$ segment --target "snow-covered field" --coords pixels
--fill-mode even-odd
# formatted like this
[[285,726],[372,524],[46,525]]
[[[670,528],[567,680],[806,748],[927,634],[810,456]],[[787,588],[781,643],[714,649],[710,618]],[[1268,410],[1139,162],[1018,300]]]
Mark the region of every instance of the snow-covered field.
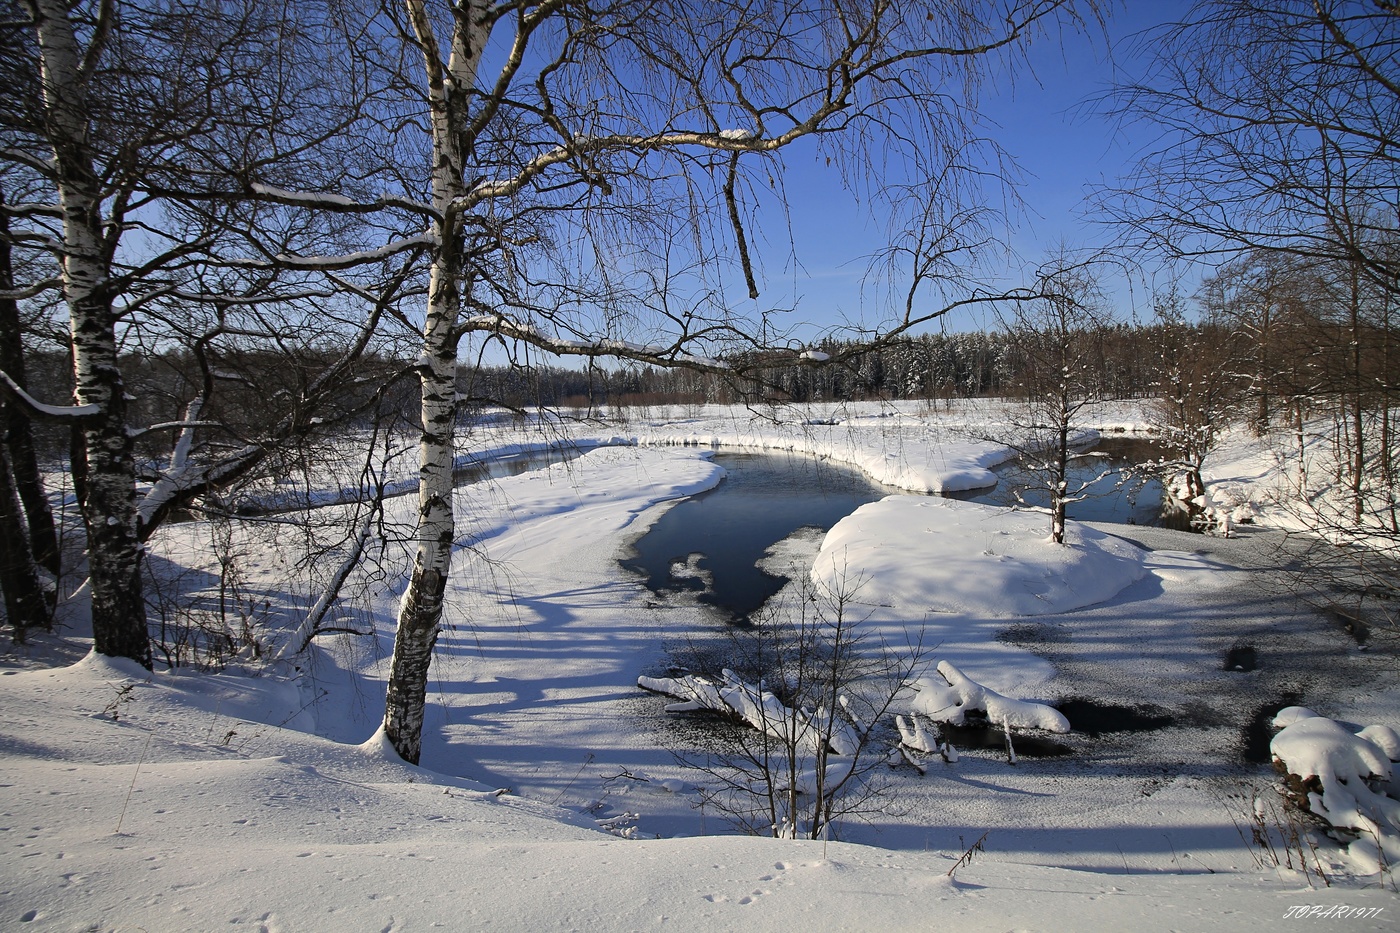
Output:
[[[863,507],[824,538],[803,533],[774,550],[774,566],[810,568],[828,589],[858,577],[861,626],[894,642],[916,630],[928,650],[925,699],[943,686],[937,660],[1007,701],[1087,699],[1172,721],[1151,731],[1056,735],[1073,753],[1012,763],[995,749],[888,771],[880,806],[837,827],[830,842],[741,837],[699,803],[697,774],[673,754],[695,750],[695,723],[664,712],[664,699],[636,688],[638,676],[661,673],[688,635],[716,626],[699,604],[654,596],[617,564],[629,544],[674,501],[719,483],[711,445],[788,449],[853,464],[878,481],[915,492],[984,486],[1006,449],[975,439],[1001,416],[990,406],[930,411],[913,404],[755,411],[707,408],[629,413],[627,420],[571,426],[571,435],[599,446],[567,464],[462,489],[458,504],[460,551],[432,682],[421,769],[399,763],[376,735],[396,601],[405,577],[411,497],[386,502],[384,545],[349,591],[337,624],[369,634],[323,634],[307,654],[272,663],[242,656],[220,673],[156,672],[84,654],[80,597],[67,610],[65,631],[6,656],[0,675],[0,917],[18,929],[381,930],[451,929],[1180,930],[1295,928],[1393,929],[1400,909],[1391,876],[1357,874],[1358,862],[1321,836],[1306,873],[1282,839],[1271,850],[1250,842],[1254,798],[1271,802],[1270,770],[1242,759],[1243,731],[1263,704],[1294,696],[1322,715],[1355,724],[1400,727],[1396,645],[1380,632],[1366,651],[1280,584],[1277,534],[1257,525],[1228,540],[1146,528],[1071,525],[1071,548],[1052,547],[1043,518],[920,495]],[[287,523],[234,525],[225,546],[239,558],[236,585],[266,656],[275,654],[318,594],[304,566],[305,531]],[[1277,457],[1240,439],[1219,456],[1218,481],[1263,521],[1281,513]],[[156,568],[210,594],[222,578],[209,525],[171,525],[152,546]],[[554,440],[505,422],[464,437],[464,453],[516,448]],[[1143,419],[1130,405],[1100,409],[1089,423],[1104,431],[1134,431]],[[1256,649],[1257,670],[1225,670],[1225,653],[1242,644]],[[347,505],[317,511],[344,518]]]

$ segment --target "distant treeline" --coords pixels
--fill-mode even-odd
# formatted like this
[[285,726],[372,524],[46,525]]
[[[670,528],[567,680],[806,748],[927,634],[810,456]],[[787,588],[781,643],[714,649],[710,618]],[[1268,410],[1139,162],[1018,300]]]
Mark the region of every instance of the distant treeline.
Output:
[[[483,367],[461,371],[459,389],[464,397],[523,407],[537,405],[575,407],[640,404],[728,403],[762,399],[802,402],[1014,396],[1022,393],[1029,381],[1027,343],[1033,336],[999,331],[922,335],[863,350],[859,343],[827,340],[811,348],[827,355],[831,362],[815,363],[800,358],[798,353],[769,353],[763,358],[738,361],[758,365],[753,381],[687,370],[640,366],[597,367],[583,370],[549,366],[529,368]],[[1152,394],[1157,377],[1162,327],[1115,324],[1082,332],[1078,337],[1089,372],[1081,375],[1100,395],[1117,398],[1136,398]]]

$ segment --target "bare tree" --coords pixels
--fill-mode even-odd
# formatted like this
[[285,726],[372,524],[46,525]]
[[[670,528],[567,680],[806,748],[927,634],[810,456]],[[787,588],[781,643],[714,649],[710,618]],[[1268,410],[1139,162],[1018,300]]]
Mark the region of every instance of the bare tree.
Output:
[[[1022,41],[1069,6],[1061,2],[966,2],[934,14],[907,4],[656,0],[576,3],[406,2],[406,19],[394,27],[422,57],[418,124],[427,132],[432,253],[420,370],[423,394],[418,551],[400,611],[385,716],[385,733],[403,758],[418,761],[428,670],[440,623],[454,537],[451,466],[458,345],[471,332],[550,354],[619,357],[661,365],[727,371],[721,352],[768,346],[773,334],[766,318],[743,326],[732,313],[723,258],[737,263],[750,301],[760,293],[744,225],[743,195],[779,173],[775,154],[808,136],[879,134],[893,161],[941,197],[967,195],[977,178],[965,91],[989,56]],[[925,306],[911,302],[885,333],[898,333],[965,301],[988,300],[964,295]],[[949,248],[951,240],[923,233],[915,237],[920,282],[936,280],[927,258]]]
[[1400,127],[1399,10],[1393,3],[1364,0],[1199,0],[1181,22],[1168,24],[1139,38],[1155,64],[1143,78],[1123,81],[1117,96],[1124,118],[1152,123],[1162,131],[1160,148],[1148,154],[1127,187],[1105,200],[1119,222],[1147,243],[1185,257],[1231,256],[1241,250],[1256,249],[1314,258],[1356,261],[1367,275],[1393,289],[1398,280],[1394,254],[1381,246],[1394,236],[1393,194],[1400,179],[1400,158],[1392,144]]
[[1065,544],[1067,506],[1083,498],[1100,476],[1075,481],[1071,468],[1079,456],[1081,410],[1100,396],[1098,352],[1106,320],[1102,295],[1092,265],[1073,261],[1064,253],[1042,270],[1036,300],[1017,302],[1004,323],[1013,345],[1025,395],[1025,418],[1012,422],[1012,435],[995,438],[1016,450],[1021,466],[1033,480],[1028,488],[1046,495],[1052,542]]
[[[335,19],[316,4],[279,5],[243,0],[206,4],[24,1],[6,5],[6,67],[35,91],[2,100],[6,180],[32,197],[5,202],[7,245],[25,252],[30,278],[10,290],[19,300],[41,300],[58,290],[67,313],[73,374],[72,406],[42,405],[13,378],[4,380],[12,409],[73,425],[78,439],[71,464],[86,531],[94,642],[97,651],[151,663],[141,579],[142,543],[169,513],[255,469],[275,450],[348,410],[342,403],[360,377],[356,365],[405,288],[422,245],[413,243],[310,264],[285,255],[288,241],[341,247],[355,238],[354,204],[313,231],[306,215],[249,186],[250,167],[300,180],[311,170],[345,171],[324,144],[346,127],[369,121],[353,76],[321,59],[342,37]],[[132,403],[131,358],[173,359],[183,354],[186,375],[178,408],[141,423],[150,399]],[[244,365],[260,352],[281,355],[281,374],[299,374],[283,393],[241,406],[232,399],[257,381]],[[155,437],[174,439],[143,465],[137,459]]]
[[1234,368],[1235,358],[1247,343],[1218,322],[1194,324],[1188,320],[1186,302],[1174,286],[1159,294],[1153,304],[1158,324],[1160,369],[1156,396],[1150,408],[1154,424],[1171,454],[1158,464],[1169,499],[1163,506],[1180,509],[1188,526],[1203,529],[1216,521],[1208,512],[1207,490],[1202,472],[1207,457],[1216,447],[1221,433],[1238,414],[1243,378]]
[[[1254,422],[1258,431],[1269,428],[1280,400],[1289,408],[1298,472],[1298,500],[1310,524],[1342,542],[1358,567],[1355,576],[1376,577],[1366,563],[1396,548],[1393,471],[1394,324],[1391,309],[1400,290],[1395,203],[1400,183],[1400,5],[1370,0],[1200,0],[1182,20],[1140,37],[1155,65],[1145,77],[1124,82],[1116,96],[1124,118],[1143,121],[1158,130],[1159,145],[1121,189],[1103,200],[1133,246],[1161,249],[1171,257],[1223,263],[1215,283],[1229,308],[1232,290],[1255,334]],[[1310,450],[1332,448],[1327,475],[1308,479]],[[1323,485],[1341,486],[1347,501],[1339,511],[1320,490]],[[1371,487],[1372,478],[1382,478],[1389,488]]]
[[907,699],[927,660],[926,647],[915,638],[905,645],[890,645],[875,636],[852,611],[859,594],[859,581],[843,579],[831,593],[820,589],[802,572],[793,573],[797,581],[767,604],[750,627],[730,627],[722,641],[728,669],[704,670],[714,651],[711,645],[692,646],[691,666],[704,672],[669,678],[640,678],[639,686],[682,699],[668,710],[712,710],[734,722],[733,731],[717,730],[714,753],[705,757],[683,752],[680,760],[707,776],[701,798],[745,832],[782,838],[824,838],[845,819],[868,819],[889,805],[880,776],[895,745],[887,720],[899,699]]

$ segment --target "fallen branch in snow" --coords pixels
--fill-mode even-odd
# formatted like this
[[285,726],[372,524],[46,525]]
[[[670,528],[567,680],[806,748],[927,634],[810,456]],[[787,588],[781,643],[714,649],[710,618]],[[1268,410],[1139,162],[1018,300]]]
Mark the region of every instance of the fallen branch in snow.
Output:
[[913,685],[917,694],[910,706],[910,712],[920,713],[935,721],[958,725],[965,725],[965,714],[970,711],[982,711],[990,721],[1002,723],[1004,727],[1035,728],[1057,733],[1070,732],[1070,723],[1062,713],[1045,704],[1006,697],[970,679],[949,662],[941,661],[936,668],[945,683],[941,684],[931,678],[921,679]]
[[[854,755],[861,747],[862,737],[852,725],[834,721],[826,710],[794,710],[769,691],[746,684],[729,669],[724,669],[718,684],[700,675],[687,675],[676,678],[638,677],[638,687],[673,697],[683,702],[668,704],[665,708],[668,713],[707,709],[731,715],[788,744],[814,751],[822,750],[823,746],[835,755]],[[831,723],[829,730],[822,728],[821,723]]]
[[[900,751],[911,764],[915,762],[908,753],[909,750],[930,754],[939,754],[947,763],[955,763],[958,759],[957,750],[949,743],[929,738],[917,715],[911,715],[907,721],[905,717],[897,715],[895,722],[901,737]],[[921,766],[915,765],[921,774],[925,771]]]

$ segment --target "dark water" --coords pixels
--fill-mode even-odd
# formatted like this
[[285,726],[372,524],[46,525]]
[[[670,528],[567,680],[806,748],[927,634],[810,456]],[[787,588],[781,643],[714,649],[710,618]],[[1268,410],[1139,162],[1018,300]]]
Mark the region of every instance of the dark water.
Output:
[[[860,506],[897,491],[870,482],[860,471],[804,455],[765,453],[719,453],[714,461],[726,469],[726,477],[717,487],[674,506],[634,545],[635,553],[622,564],[645,577],[647,586],[656,593],[694,592],[699,601],[722,610],[735,623],[744,624],[787,580],[756,567],[768,548],[806,526],[824,531]],[[673,574],[673,566],[689,561],[700,576]]]
[[1241,730],[1242,757],[1247,762],[1257,764],[1269,764],[1272,760],[1270,742],[1277,731],[1272,724],[1274,717],[1285,707],[1301,705],[1305,699],[1300,691],[1284,691],[1281,695],[1255,708],[1250,720]]
[[460,463],[454,468],[454,483],[459,486],[518,475],[534,470],[547,468],[555,464],[567,462],[577,458],[583,452],[576,448],[557,448],[468,461],[464,464]]
[[[904,491],[876,484],[856,469],[805,455],[780,452],[745,453],[718,453],[714,461],[726,469],[726,477],[716,488],[674,506],[634,546],[635,553],[623,561],[624,566],[643,576],[649,589],[659,594],[694,592],[697,600],[723,611],[733,623],[744,624],[788,579],[757,568],[767,549],[805,526],[825,531],[861,505]],[[1131,465],[1157,457],[1158,449],[1142,441],[1115,439],[1103,441],[1092,448],[1107,455],[1078,461],[1075,470],[1087,480],[1109,472],[1094,488],[1095,495],[1071,506],[1068,516],[1073,519],[1154,525],[1160,511],[1161,485],[1154,480],[1130,477],[1123,472]],[[1015,490],[1027,480],[1024,472],[1010,463],[996,469],[1000,481],[994,489],[947,495],[952,498],[1004,506],[1016,503]],[[1042,504],[1033,491],[1022,495],[1030,504]]]
[[[1091,483],[1082,500],[1070,504],[1067,509],[1068,519],[1146,525],[1160,524],[1162,486],[1158,480],[1132,467],[1161,457],[1162,449],[1152,442],[1134,438],[1106,438],[1081,452],[1071,465],[1069,482],[1072,490],[1083,483]],[[991,489],[944,493],[949,498],[1001,506],[1019,505],[1018,495],[1030,506],[1049,507],[1049,496],[1045,490],[1032,488],[1036,479],[1013,460],[994,469],[999,483]]]
[[1070,721],[1073,731],[1094,737],[1113,732],[1138,732],[1153,731],[1176,725],[1176,720],[1166,709],[1152,705],[1126,706],[1106,703],[1088,698],[1075,697],[1058,702],[1056,706]]
[[[1000,728],[989,724],[956,726],[939,722],[940,738],[960,751],[979,750],[1004,751],[1006,747],[1005,732]],[[1074,752],[1070,745],[1039,735],[1015,734],[1013,730],[1013,746],[1016,756],[1038,758],[1067,756]]]

